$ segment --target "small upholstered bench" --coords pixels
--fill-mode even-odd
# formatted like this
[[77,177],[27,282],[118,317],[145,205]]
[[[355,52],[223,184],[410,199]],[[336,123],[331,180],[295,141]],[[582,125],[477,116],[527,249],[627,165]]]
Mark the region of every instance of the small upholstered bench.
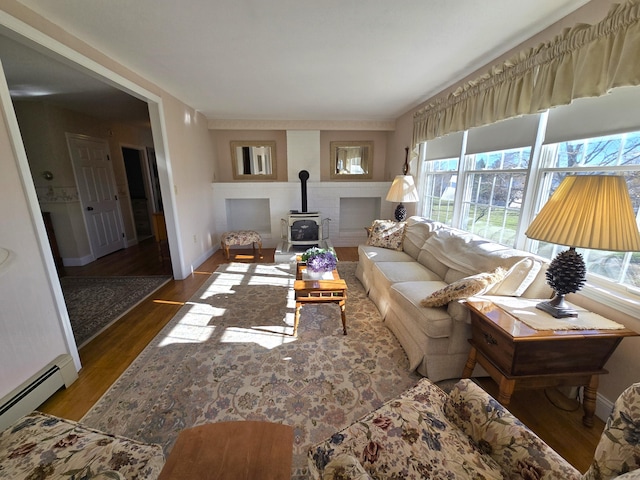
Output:
[[232,231],[226,232],[221,235],[221,248],[224,250],[226,259],[230,259],[229,247],[233,245],[252,245],[254,252],[257,243],[259,254],[262,255],[262,240],[260,235],[258,232],[250,230],[241,230],[239,231]]

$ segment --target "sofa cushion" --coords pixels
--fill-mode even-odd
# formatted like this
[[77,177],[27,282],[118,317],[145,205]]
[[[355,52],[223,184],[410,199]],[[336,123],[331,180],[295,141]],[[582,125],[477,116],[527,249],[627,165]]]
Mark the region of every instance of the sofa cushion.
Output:
[[470,379],[465,379],[458,382],[452,390],[444,409],[447,417],[478,444],[481,450],[492,457],[501,467],[505,474],[505,478],[518,478],[542,480],[576,480],[580,478],[580,473],[561,457],[500,404]]
[[373,270],[374,276],[374,281],[380,282],[376,286],[380,288],[385,288],[395,283],[407,281],[442,281],[442,279],[428,269],[416,262],[377,262]]
[[405,228],[405,222],[397,222],[390,220],[375,220],[372,225],[367,242],[368,245],[391,249],[392,250],[402,250],[402,245]]
[[431,254],[427,249],[421,248],[417,258],[417,261],[424,266],[438,275],[441,279],[445,279],[446,274],[450,270],[448,266],[441,262],[438,258]]
[[415,260],[407,254],[401,251],[391,250],[385,248],[366,245],[359,245],[358,247],[360,262],[364,257],[365,261],[376,262],[410,262]]
[[444,338],[450,335],[452,327],[452,319],[446,308],[432,308],[422,307],[420,304],[426,293],[436,291],[447,285],[441,281],[412,281],[410,282],[401,282],[394,284],[391,288],[391,301],[399,311],[405,312],[411,312],[411,319],[413,324],[418,326],[421,331],[428,336],[434,338]]
[[309,465],[312,478],[320,478],[326,466],[335,456],[345,454],[355,457],[372,478],[445,478],[449,480],[474,478],[479,479],[504,479],[503,474],[494,460],[482,453],[474,442],[447,419],[442,410],[447,398],[446,393],[424,378],[412,391],[411,396],[404,396],[391,400],[375,411],[366,415],[345,429],[335,434],[328,440],[312,447],[309,452]]
[[417,216],[410,216],[406,222],[405,233],[403,243],[403,250],[415,259],[417,259],[423,245],[426,240],[436,229],[441,228],[445,224]]
[[510,268],[506,273],[503,280],[492,286],[486,294],[508,296],[521,296],[535,279],[542,266],[542,262],[534,258],[523,258]]
[[421,300],[420,305],[424,307],[438,307],[446,305],[451,301],[463,299],[476,295],[480,295],[484,293],[495,284],[503,280],[507,272],[503,268],[499,267],[493,272],[482,273],[464,278],[430,294]]
[[514,292],[509,295],[517,296],[526,290],[529,285],[533,282],[541,268],[542,262],[528,253],[501,245],[473,234],[457,231],[453,229],[438,229],[425,242],[423,248],[440,261],[449,267],[455,273],[454,277],[448,273],[444,278],[448,283],[461,279],[461,274],[471,275],[492,270],[499,266],[509,270],[503,282],[505,291]]

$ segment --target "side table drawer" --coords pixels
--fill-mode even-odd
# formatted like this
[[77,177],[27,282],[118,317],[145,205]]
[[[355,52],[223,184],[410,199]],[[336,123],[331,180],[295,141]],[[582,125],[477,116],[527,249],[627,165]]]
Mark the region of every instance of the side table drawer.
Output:
[[496,329],[490,324],[479,320],[472,314],[472,339],[475,346],[480,352],[502,369],[505,373],[511,373],[514,354],[514,343],[506,336]]

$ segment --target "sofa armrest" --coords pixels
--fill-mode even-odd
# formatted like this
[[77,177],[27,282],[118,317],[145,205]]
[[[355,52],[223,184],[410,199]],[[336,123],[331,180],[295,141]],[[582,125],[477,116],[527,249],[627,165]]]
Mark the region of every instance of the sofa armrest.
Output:
[[18,420],[15,424],[0,432],[0,478],[100,478],[136,480],[157,478],[164,464],[164,455],[160,445],[144,443],[123,437],[102,432],[76,422],[37,412],[33,412]]
[[500,404],[470,379],[463,379],[455,385],[445,406],[445,415],[476,442],[480,449],[492,457],[501,467],[508,478],[526,478],[567,480],[580,478],[580,473]]

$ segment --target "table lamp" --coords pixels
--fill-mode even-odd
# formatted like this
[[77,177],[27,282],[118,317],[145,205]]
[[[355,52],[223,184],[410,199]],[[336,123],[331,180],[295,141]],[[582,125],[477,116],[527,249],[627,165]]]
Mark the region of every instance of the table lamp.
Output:
[[409,167],[408,164],[408,153],[409,149],[407,146],[405,149],[406,154],[403,169],[403,175],[397,175],[393,181],[391,187],[386,196],[386,200],[392,202],[400,202],[395,211],[394,215],[397,222],[401,222],[405,220],[407,211],[404,203],[411,203],[419,201],[417,190],[412,176],[408,174]]
[[569,246],[569,250],[562,251],[553,259],[546,274],[547,281],[556,294],[550,301],[538,303],[537,307],[557,318],[578,317],[577,312],[566,303],[564,298],[566,294],[578,292],[586,281],[586,266],[581,254],[576,252],[576,248],[594,249],[608,251],[640,251],[640,234],[624,177],[615,175],[570,175],[565,178],[525,232],[526,237],[541,241]]

